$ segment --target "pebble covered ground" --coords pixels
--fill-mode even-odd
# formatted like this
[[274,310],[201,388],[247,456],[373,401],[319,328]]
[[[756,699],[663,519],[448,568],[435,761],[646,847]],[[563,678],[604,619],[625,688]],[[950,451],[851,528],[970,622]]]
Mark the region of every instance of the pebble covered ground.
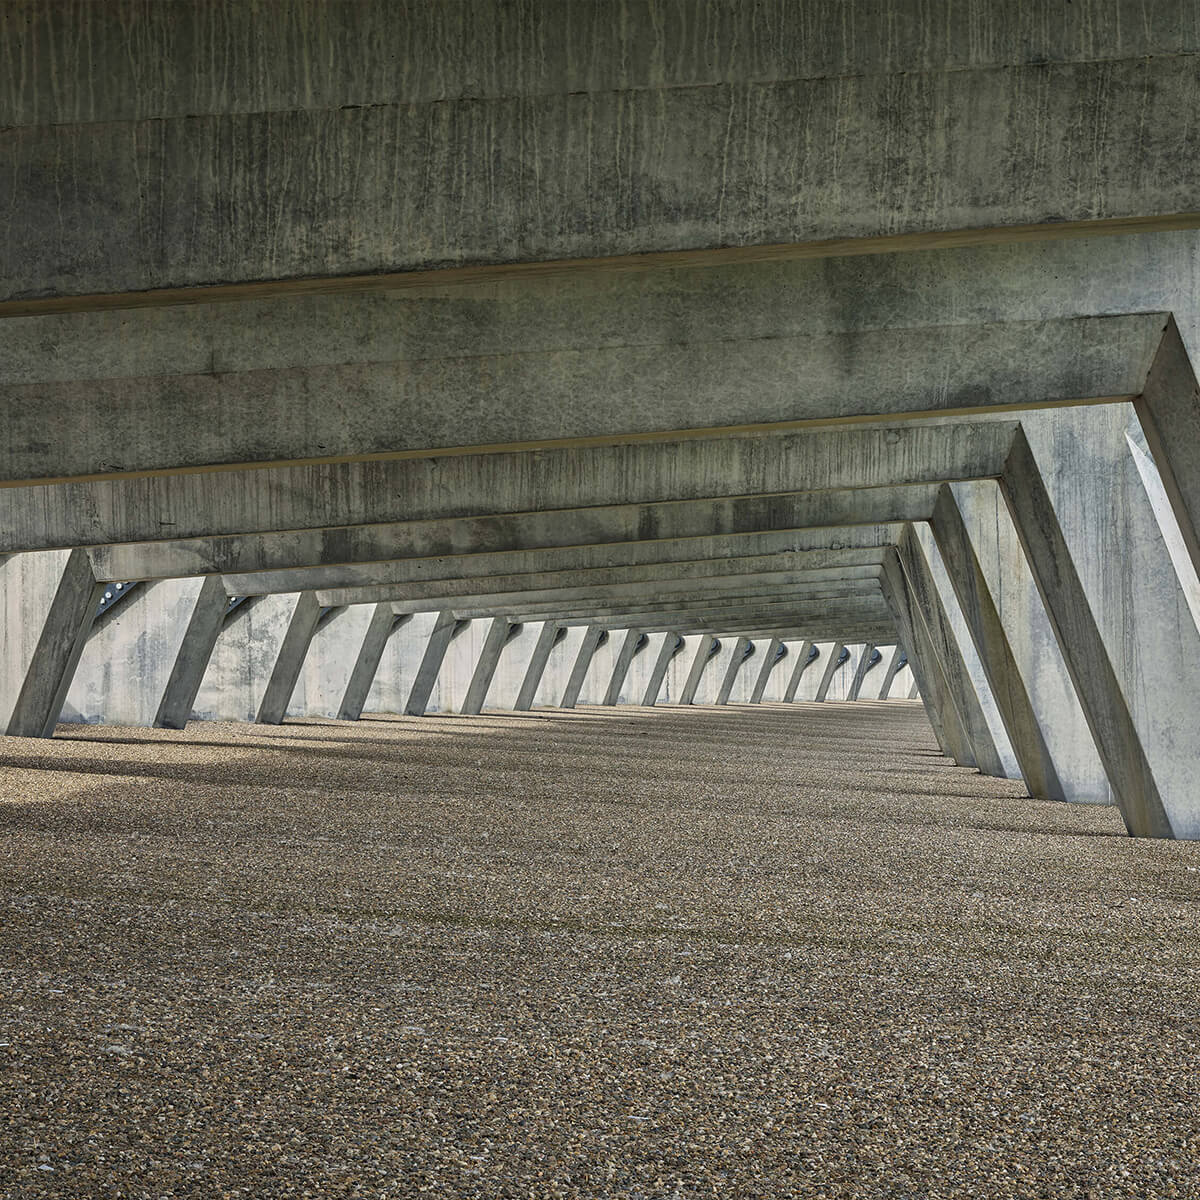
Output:
[[1194,1197],[1200,1194],[1200,845],[1128,840],[1115,810],[1045,802],[941,758],[917,703],[630,709],[254,726],[194,723],[186,732],[64,726],[54,742],[6,739],[0,763],[0,1191],[2,1197],[896,1197]]

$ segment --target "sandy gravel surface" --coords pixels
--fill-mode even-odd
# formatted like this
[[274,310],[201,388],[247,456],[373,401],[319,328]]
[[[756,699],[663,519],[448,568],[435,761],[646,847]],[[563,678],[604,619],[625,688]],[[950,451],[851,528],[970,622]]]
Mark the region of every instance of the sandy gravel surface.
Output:
[[1049,804],[941,759],[917,704],[610,711],[304,723],[284,726],[193,725],[186,733],[74,727],[53,743],[8,739],[0,756],[0,1191],[6,1197],[931,1197],[1200,1196],[1200,846],[1127,840],[1114,810]]

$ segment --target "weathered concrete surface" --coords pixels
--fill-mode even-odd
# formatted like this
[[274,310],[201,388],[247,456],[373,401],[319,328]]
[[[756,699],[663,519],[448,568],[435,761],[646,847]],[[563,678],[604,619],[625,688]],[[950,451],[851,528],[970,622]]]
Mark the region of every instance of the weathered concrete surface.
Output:
[[137,589],[94,623],[77,665],[59,720],[70,722],[147,725],[182,728],[192,710],[229,603],[218,579],[198,579],[157,581]]
[[21,488],[0,489],[0,552],[153,540],[169,524],[173,537],[201,537],[403,520],[432,520],[601,505],[709,499],[716,496],[773,494],[795,489],[799,480],[805,490],[870,488],[994,476],[1002,469],[1017,422],[1008,417],[876,425],[552,450],[278,467],[46,484],[38,488],[36,506]]
[[972,629],[993,694],[1003,711],[1024,778],[1032,794],[1075,802],[1111,803],[1111,789],[1046,612],[998,485],[991,480],[951,485],[939,500],[933,531],[947,563],[964,615]]
[[[0,479],[22,480],[284,460],[330,459],[471,445],[481,438],[462,427],[461,411],[487,411],[486,444],[548,444],[561,439],[600,438],[683,429],[834,420],[851,416],[890,417],[1137,395],[1143,388],[1169,318],[1155,313],[1057,321],[942,325],[795,336],[715,340],[612,345],[579,349],[430,358],[426,346],[397,362],[393,333],[366,347],[350,337],[331,363],[266,370],[260,353],[241,372],[215,373],[209,360],[193,375],[142,366],[137,376],[98,380],[80,364],[83,380],[0,384],[0,409],[12,434],[0,463]],[[0,329],[4,341],[19,338],[19,325]],[[355,397],[352,407],[336,401],[348,392]],[[254,421],[240,420],[248,408],[257,413]],[[35,359],[26,372],[44,372]]]
[[1026,418],[1005,476],[1005,495],[1116,799],[1131,833],[1146,836],[1200,837],[1200,806],[1195,801],[1195,745],[1194,696],[1200,693],[1200,638],[1125,435],[1133,415],[1130,406],[1113,405],[1094,411],[1065,410]]
[[0,730],[11,736],[50,736],[64,704],[72,678],[92,625],[103,589],[94,578],[86,554],[80,551],[54,551],[15,555],[0,560],[0,602],[4,605],[0,628]]

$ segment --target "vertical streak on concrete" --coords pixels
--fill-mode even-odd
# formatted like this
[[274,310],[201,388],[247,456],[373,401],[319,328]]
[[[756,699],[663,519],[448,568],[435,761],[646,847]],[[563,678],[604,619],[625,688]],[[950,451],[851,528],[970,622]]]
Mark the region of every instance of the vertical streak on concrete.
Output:
[[645,634],[636,630],[627,630],[615,662],[612,674],[602,703],[609,706],[616,705],[623,685],[635,655],[645,646],[647,639]]
[[594,655],[596,650],[607,637],[607,632],[599,626],[589,626],[585,634],[570,675],[561,703],[562,708],[573,709],[576,705]]
[[[771,675],[777,663],[786,657],[786,649],[780,639],[771,639],[767,645],[764,660],[761,665],[750,698],[750,703],[761,703]],[[784,655],[780,654],[780,649],[784,649]]]
[[440,612],[428,639],[404,709],[405,715],[424,716],[444,659],[452,639],[461,626],[459,620],[450,612]]
[[945,567],[1011,742],[1022,776],[1031,795],[1049,799],[1067,798],[1055,762],[1036,715],[1018,663],[978,561],[953,491],[947,484],[940,489],[931,524]]
[[851,701],[858,700],[868,671],[879,664],[872,662],[876,648],[869,643],[864,644],[847,697]]
[[643,706],[654,706],[662,692],[663,683],[673,657],[684,647],[684,641],[675,631],[669,631],[665,637],[650,677],[642,702]]
[[921,698],[921,694],[915,672],[911,668],[911,661],[910,664],[910,672],[912,675],[912,681],[909,687],[907,695],[907,699],[912,700]]
[[507,617],[494,617],[489,625],[461,710],[463,714],[476,715],[481,712],[503,650],[514,627]]
[[394,613],[390,604],[384,602],[376,604],[371,620],[358,652],[338,709],[338,719],[359,720],[379,667],[388,639],[398,626],[411,618],[407,614],[398,616]]
[[720,645],[719,641],[714,635],[702,635],[696,649],[686,682],[679,698],[679,705],[689,705],[693,703],[705,669],[716,647]]
[[924,622],[934,648],[941,662],[954,704],[958,711],[974,754],[975,764],[981,772],[998,777],[1008,776],[998,744],[998,740],[1008,741],[1002,730],[994,730],[988,719],[978,685],[977,673],[972,671],[959,644],[946,603],[927,556],[933,539],[923,527],[929,543],[923,540],[914,526],[908,525],[901,536],[898,552],[918,613]]
[[835,672],[838,668],[841,655],[844,648],[843,644],[834,643],[831,648],[828,659],[825,665],[821,679],[816,690],[814,699],[819,702],[825,701]]
[[[1099,472],[1105,489],[1117,486],[1119,471],[1111,462],[1105,471],[1101,454],[1090,455],[1086,431],[1077,430],[1067,461],[1074,479],[1063,479],[1055,464],[1054,431],[1034,428],[1036,452],[1024,429],[1017,432],[1003,476],[1004,494],[1126,826],[1132,835],[1171,837],[1173,833],[1155,771],[1120,679],[1131,665],[1137,674],[1134,680],[1152,678],[1170,706],[1170,677],[1146,672],[1149,665],[1137,654],[1139,638],[1152,638],[1164,632],[1127,625],[1123,632],[1124,648],[1135,660],[1130,664],[1111,658],[1102,625],[1107,616],[1110,631],[1115,612],[1127,622],[1139,615],[1132,605],[1109,601],[1107,613],[1105,586],[1096,573],[1107,573],[1132,592],[1161,585],[1160,575],[1137,546],[1127,545],[1121,519],[1130,517],[1079,493],[1090,485],[1084,473]],[[1194,791],[1194,767],[1181,739],[1176,750]],[[1092,565],[1081,555],[1089,584],[1085,586],[1072,544],[1098,558]],[[1144,567],[1152,573],[1148,581],[1133,578]],[[1073,532],[1070,540],[1062,525],[1065,520]],[[1176,660],[1167,671],[1178,670],[1183,665]],[[1135,532],[1145,536],[1145,520]],[[1089,589],[1097,602],[1096,612],[1089,598]],[[1105,415],[1097,412],[1092,419],[1102,421]]]
[[886,554],[881,586],[906,648],[910,667],[932,727],[945,755],[961,765],[974,767],[976,763],[960,716],[954,704],[941,662],[934,650],[927,631],[913,602],[908,582],[900,565],[898,552],[893,548]]
[[801,643],[793,669],[783,696],[783,703],[790,703],[794,702],[803,674],[810,665],[810,657],[812,653],[813,642],[806,640]]
[[220,576],[206,577],[194,601],[190,618],[159,704],[154,720],[155,727],[181,729],[185,727],[206,671],[229,606],[229,601]]
[[721,705],[728,704],[736,680],[744,663],[748,658],[747,650],[752,647],[751,639],[744,637],[738,637],[735,643],[730,661],[727,667],[716,698],[716,704]]
[[96,581],[85,549],[48,551],[12,555],[0,565],[0,583],[3,587],[5,614],[0,631],[0,667],[7,695],[15,695],[3,731],[11,736],[48,737],[52,735],[94,619],[103,589]]
[[531,709],[542,677],[552,650],[559,639],[566,632],[563,627],[552,621],[545,621],[531,655],[514,707],[514,711],[527,711]]
[[278,724],[283,721],[322,611],[315,593],[306,592],[301,594],[290,620],[263,696],[256,718],[257,723]]

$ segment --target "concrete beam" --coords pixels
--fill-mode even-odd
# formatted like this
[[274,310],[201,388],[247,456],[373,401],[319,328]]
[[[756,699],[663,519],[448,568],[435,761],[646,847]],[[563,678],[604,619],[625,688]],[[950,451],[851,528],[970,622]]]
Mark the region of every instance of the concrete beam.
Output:
[[[766,354],[761,337],[648,344],[638,331],[604,345],[530,353],[429,357],[424,348],[399,359],[377,332],[374,345],[347,344],[336,363],[278,368],[216,373],[207,361],[191,374],[169,365],[137,375],[99,379],[81,363],[79,379],[0,384],[0,411],[11,436],[0,456],[0,480],[14,482],[297,460],[329,460],[463,447],[462,411],[486,412],[489,445],[514,447],[719,427],[819,423],[866,417],[890,419],[1134,397],[1142,391],[1166,322],[1165,314],[1140,314],[1029,322],[929,325],[772,337]],[[333,399],[348,392],[356,396],[352,420]]]
[[869,488],[997,476],[1002,468],[1018,422],[1004,418],[884,425],[870,425],[796,432],[507,453],[296,466],[44,484],[32,498],[24,488],[0,488],[0,552],[151,541],[168,529],[173,537],[195,538],[391,521],[448,519],[612,504],[696,500],[721,495],[765,495],[786,492],[802,479],[806,490]]

